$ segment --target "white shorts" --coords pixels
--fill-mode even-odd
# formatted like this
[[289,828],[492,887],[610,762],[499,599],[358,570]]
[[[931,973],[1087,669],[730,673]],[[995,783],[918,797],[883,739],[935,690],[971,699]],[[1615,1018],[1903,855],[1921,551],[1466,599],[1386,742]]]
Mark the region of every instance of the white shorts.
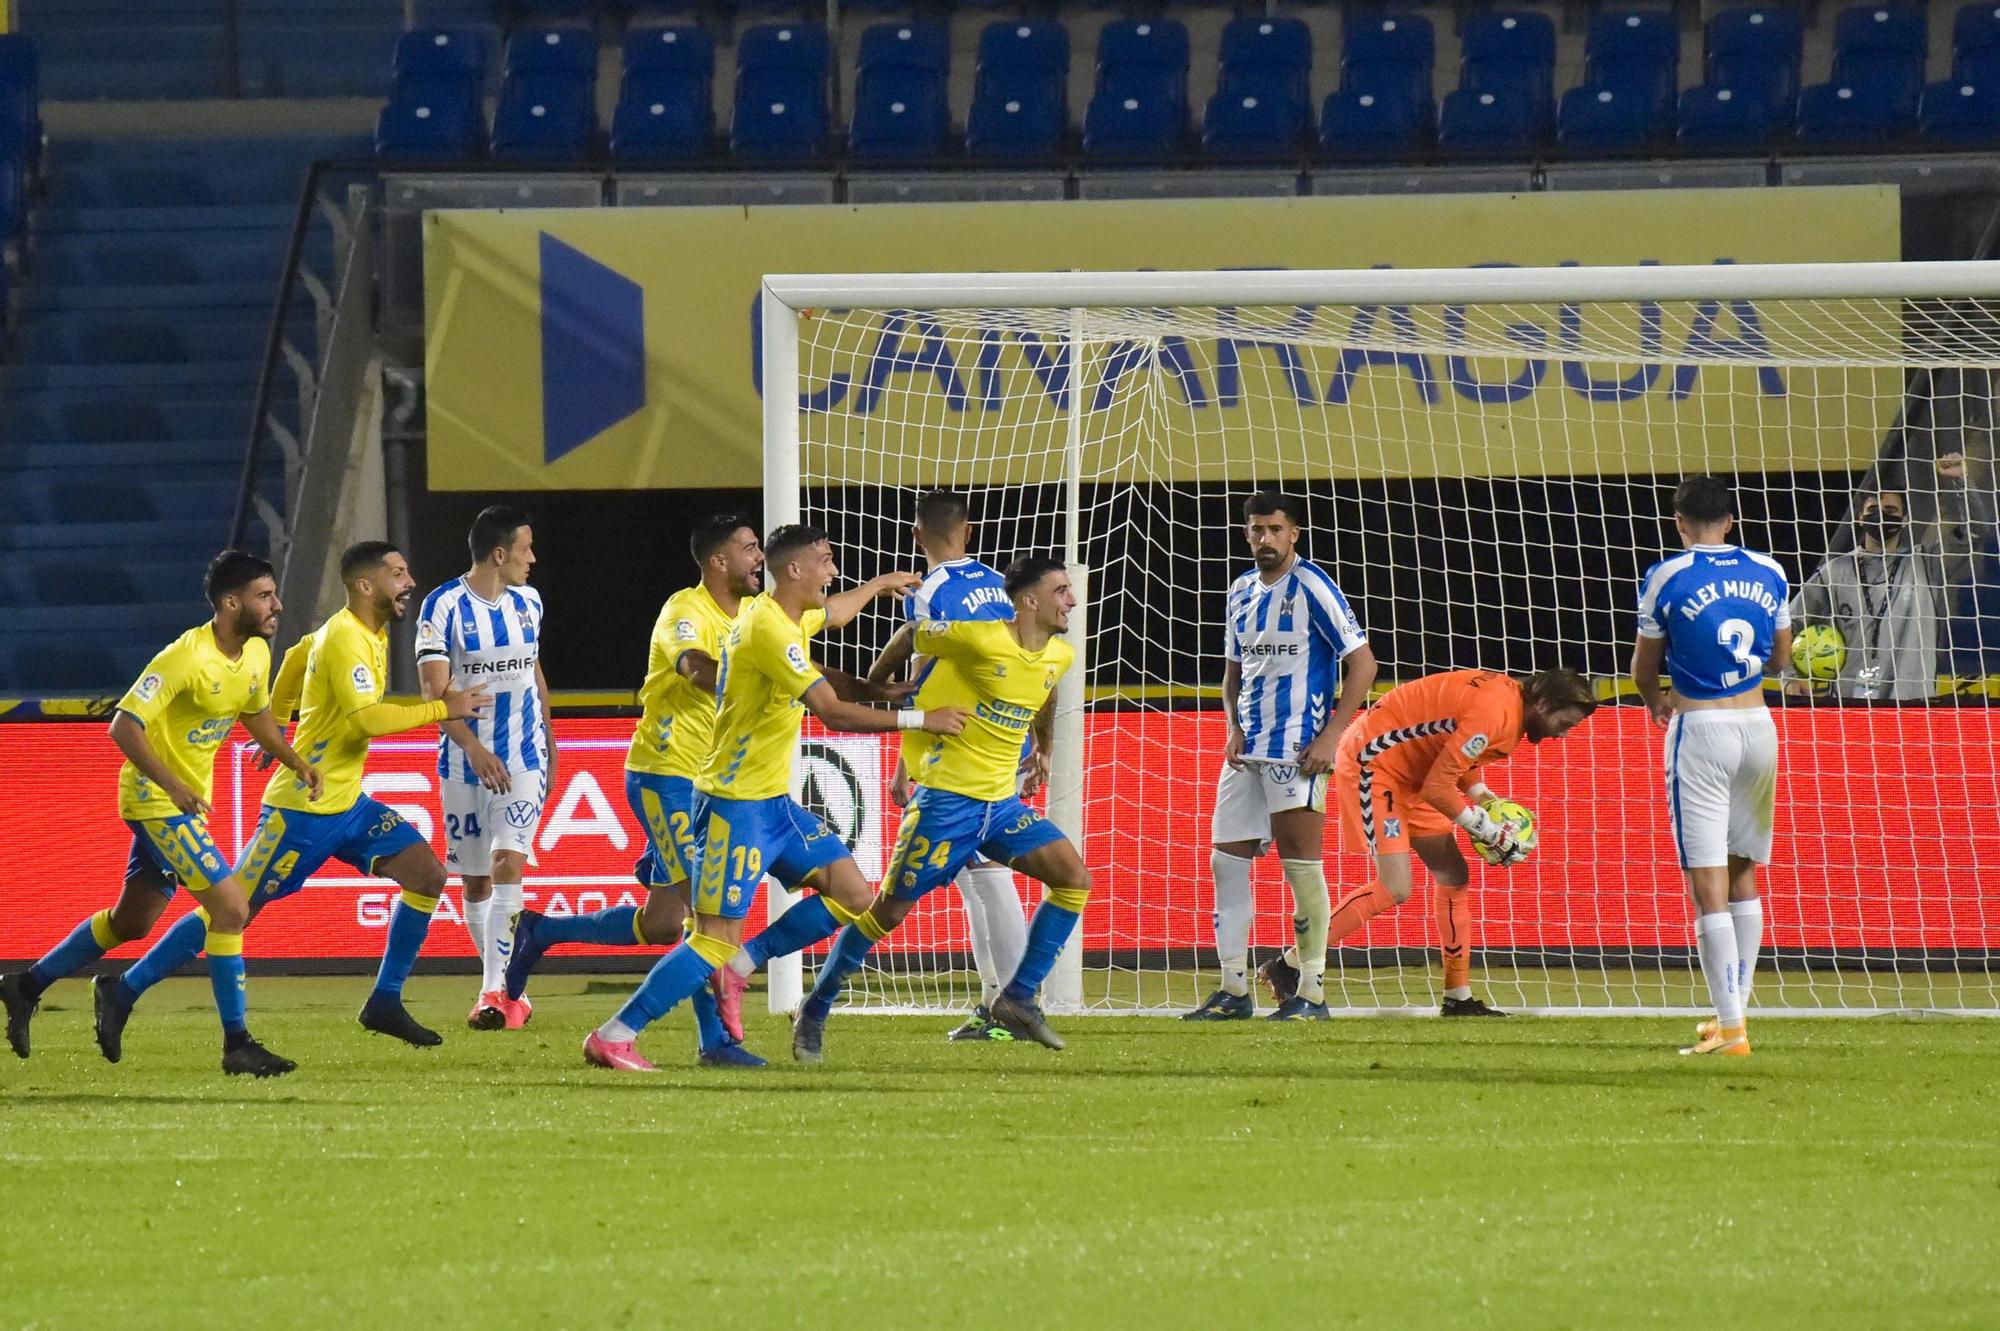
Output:
[[511,788],[505,793],[493,793],[480,784],[444,779],[441,794],[448,849],[446,867],[464,876],[487,877],[490,873],[494,851],[513,851],[525,855],[531,850],[543,808],[545,772],[539,770],[510,772]]
[[1212,825],[1212,842],[1217,845],[1253,840],[1266,849],[1272,840],[1271,816],[1303,807],[1323,812],[1325,805],[1326,776],[1303,777],[1294,764],[1248,762],[1237,768],[1225,763],[1219,776]]
[[1682,869],[1724,866],[1733,855],[1766,865],[1772,849],[1778,748],[1776,728],[1767,708],[1703,710],[1677,714],[1667,729],[1664,750],[1669,816]]

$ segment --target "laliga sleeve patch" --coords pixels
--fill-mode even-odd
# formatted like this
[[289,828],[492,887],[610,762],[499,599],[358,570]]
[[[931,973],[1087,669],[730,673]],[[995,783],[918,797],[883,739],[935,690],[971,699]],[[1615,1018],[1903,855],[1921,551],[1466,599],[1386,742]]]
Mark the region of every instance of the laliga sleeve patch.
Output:
[[1489,747],[1490,739],[1486,734],[1476,734],[1467,738],[1460,747],[1463,755],[1469,759],[1476,759]]
[[683,618],[676,621],[673,631],[673,641],[680,643],[691,643],[699,640],[699,632],[697,624],[691,619]]
[[810,671],[810,665],[802,647],[798,644],[794,643],[786,645],[785,652],[785,658],[788,664],[796,671],[802,674]]
[[158,672],[151,672],[142,677],[135,686],[133,692],[136,699],[143,702],[152,700],[159,692],[163,684],[163,678]]
[[443,650],[443,636],[441,630],[433,621],[425,620],[418,624],[416,639],[418,650]]
[[358,664],[353,667],[351,675],[352,684],[357,692],[365,695],[374,693],[376,688],[374,677],[370,669],[366,665]]

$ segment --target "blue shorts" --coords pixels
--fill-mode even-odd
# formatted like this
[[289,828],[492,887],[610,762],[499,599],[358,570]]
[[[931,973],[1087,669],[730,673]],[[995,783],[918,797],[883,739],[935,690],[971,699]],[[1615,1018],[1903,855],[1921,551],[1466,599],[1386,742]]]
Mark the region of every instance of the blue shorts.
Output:
[[695,864],[699,869],[693,907],[698,914],[734,919],[745,919],[765,874],[794,889],[824,867],[852,857],[847,847],[824,821],[786,795],[757,800],[735,800],[698,793],[694,813],[695,825],[703,830],[703,840]]
[[190,814],[167,818],[124,821],[134,834],[125,877],[128,881],[140,875],[160,878],[164,894],[171,898],[178,884],[200,894],[230,874],[229,867],[213,840],[203,819]]
[[337,813],[318,813],[264,806],[254,835],[237,866],[237,873],[255,902],[270,902],[293,894],[330,859],[338,859],[366,873],[373,873],[375,864],[413,846],[425,844],[422,836],[396,812],[365,794],[350,809]]
[[648,837],[648,848],[634,867],[635,876],[650,889],[674,887],[690,880],[689,866],[696,854],[692,828],[696,792],[689,778],[626,771],[625,788],[628,804]]
[[1015,795],[997,801],[983,801],[952,792],[919,786],[903,818],[884,880],[884,887],[897,900],[913,901],[954,880],[965,867],[981,856],[1004,865],[1065,837],[1061,829]]

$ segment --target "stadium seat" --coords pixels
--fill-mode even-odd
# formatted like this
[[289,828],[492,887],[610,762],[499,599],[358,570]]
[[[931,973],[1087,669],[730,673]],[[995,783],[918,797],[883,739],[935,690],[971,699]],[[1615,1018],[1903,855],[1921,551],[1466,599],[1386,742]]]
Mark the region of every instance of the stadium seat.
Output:
[[712,79],[714,67],[713,43],[709,33],[698,25],[683,25],[636,27],[628,31],[622,49],[622,78],[629,79],[635,74],[658,74],[700,78],[705,81]]
[[1297,150],[1302,132],[1302,117],[1289,94],[1261,95],[1255,92],[1218,92],[1210,98],[1204,114],[1202,138],[1204,148],[1213,155],[1264,157],[1282,156]]
[[[1434,109],[1433,74],[1436,41],[1431,23],[1420,15],[1398,13],[1357,18],[1344,27],[1341,69],[1341,91],[1359,94],[1387,95],[1398,105],[1412,108],[1422,123],[1430,120]],[[1365,108],[1371,115],[1379,100]]]
[[1517,98],[1527,106],[1532,132],[1541,132],[1549,123],[1554,111],[1553,79],[1555,32],[1553,23],[1547,16],[1529,11],[1496,10],[1476,15],[1467,21],[1462,44],[1461,89],[1476,93],[1508,93],[1514,96],[1487,103],[1471,102],[1480,107],[1496,106]]
[[747,29],[738,40],[738,71],[731,130],[731,149],[740,157],[764,161],[809,160],[825,152],[828,128],[827,93],[829,46],[825,28],[803,23],[769,23]]
[[1952,80],[1929,84],[1920,103],[1919,134],[1926,142],[1940,146],[1963,147],[1988,147],[2000,145],[2000,85],[1981,86]]
[[1219,45],[1218,92],[1258,97],[1260,106],[1270,99],[1280,99],[1297,106],[1302,121],[1309,99],[1312,52],[1310,29],[1299,19],[1278,17],[1237,17],[1224,26]]
[[810,76],[824,83],[829,72],[829,48],[827,30],[821,26],[799,23],[768,23],[745,30],[738,41],[737,64],[739,74],[752,72],[787,71]]
[[1507,90],[1481,92],[1461,87],[1446,96],[1439,116],[1438,145],[1450,153],[1481,155],[1520,152],[1530,149],[1537,129],[1533,110],[1526,96]]
[[1592,23],[1586,41],[1586,85],[1628,96],[1637,95],[1646,101],[1650,127],[1663,128],[1670,125],[1679,90],[1679,28],[1674,14],[1668,10],[1629,10],[1602,12]]
[[1841,12],[1836,22],[1831,84],[1850,88],[1855,97],[1867,102],[1892,131],[1913,124],[1924,80],[1927,34],[1924,12],[1902,5],[1874,4],[1856,6]]
[[1330,94],[1323,102],[1320,126],[1320,144],[1329,153],[1340,158],[1368,158],[1406,155],[1422,145],[1425,127],[1415,103],[1409,99],[1388,94],[1343,89]]
[[1139,103],[1138,115],[1147,119],[1158,113],[1162,100],[1176,132],[1186,121],[1189,42],[1187,28],[1177,20],[1161,19],[1146,21],[1114,21],[1103,25],[1099,39],[1094,109],[1102,98],[1106,125],[1123,119],[1128,113],[1122,104],[1129,99]]
[[1055,154],[1068,127],[1067,86],[1070,56],[1068,32],[1060,24],[1005,22],[990,23],[981,32],[973,96],[967,118],[967,152],[985,157],[1028,158]]
[[943,153],[950,122],[941,80],[923,68],[876,68],[863,77],[857,88],[849,135],[850,155],[861,160],[903,160],[935,157]]
[[1174,102],[1167,91],[1157,88],[1152,91],[1099,91],[1092,99],[1086,111],[1083,128],[1083,149],[1092,156],[1162,156],[1180,149],[1184,122],[1184,108]]
[[485,33],[476,29],[424,28],[405,32],[397,39],[393,60],[393,72],[398,78],[414,74],[442,74],[462,77],[484,84],[489,60]]
[[1773,130],[1760,97],[1725,87],[1703,84],[1682,92],[1678,105],[1678,142],[1690,153],[1728,154],[1761,150],[1768,146]]
[[2000,85],[2000,3],[1986,2],[1965,5],[1958,11],[1953,28],[1953,79],[1969,83]]
[[390,99],[379,115],[375,135],[375,151],[381,158],[409,160],[456,160],[479,155],[486,139],[485,126],[457,80],[448,80],[441,85],[445,95],[436,98],[398,93]]
[[598,68],[598,45],[595,30],[581,25],[521,27],[507,42],[504,72],[510,77],[521,74],[557,72],[595,82]]
[[1803,39],[1798,11],[1791,8],[1769,5],[1726,9],[1712,16],[1707,29],[1706,83],[1720,89],[1729,89],[1758,99],[1767,124],[1781,125],[1790,123],[1798,96]]
[[1586,86],[1566,91],[1558,108],[1557,139],[1562,148],[1581,153],[1621,153],[1639,149],[1652,137],[1657,120],[1651,90]]
[[594,86],[566,70],[552,69],[540,72],[510,73],[502,89],[493,122],[492,154],[496,159],[522,161],[558,161],[578,159],[589,155],[597,131]]
[[636,28],[627,33],[620,98],[614,112],[610,147],[614,157],[629,159],[683,159],[705,155],[713,142],[713,43],[707,32],[698,26]]
[[927,74],[941,85],[949,78],[950,60],[949,32],[943,24],[915,22],[885,22],[871,25],[862,34],[857,63],[857,77],[864,82],[872,72],[894,70],[914,71]]
[[21,127],[31,146],[29,154],[31,159],[39,159],[43,130],[39,113],[41,92],[40,58],[33,39],[19,33],[0,33],[0,84],[18,90],[23,117]]
[[1892,123],[1885,114],[1886,109],[1847,86],[1827,83],[1807,87],[1800,92],[1795,131],[1800,143],[1824,145],[1855,145],[1881,142],[1889,135]]

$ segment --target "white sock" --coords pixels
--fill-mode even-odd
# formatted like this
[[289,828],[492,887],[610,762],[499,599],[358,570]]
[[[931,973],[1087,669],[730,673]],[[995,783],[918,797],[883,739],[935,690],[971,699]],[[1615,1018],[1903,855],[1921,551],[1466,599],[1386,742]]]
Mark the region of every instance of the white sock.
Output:
[[981,977],[982,1001],[990,1006],[1018,967],[1025,950],[1027,926],[1011,867],[983,863],[963,870],[956,882],[965,905],[975,963]]
[[1720,1025],[1725,1028],[1741,1027],[1744,1020],[1742,997],[1738,984],[1739,975],[1735,926],[1731,915],[1725,911],[1701,915],[1696,922],[1698,954]]
[[1739,990],[1743,1006],[1746,1010],[1753,991],[1754,972],[1761,945],[1764,917],[1761,900],[1755,898],[1745,901],[1732,901],[1729,908],[1737,939]]
[[1248,994],[1248,948],[1254,913],[1251,883],[1252,861],[1218,850],[1211,853],[1214,908],[1213,923],[1216,948],[1222,975],[1222,989],[1231,995],[1244,996]]
[[601,1040],[614,1044],[628,1043],[636,1039],[637,1032],[614,1017],[604,1023],[598,1028],[597,1033]]
[[504,989],[506,969],[511,956],[513,936],[513,918],[523,905],[523,889],[520,883],[495,882],[489,902],[490,913],[487,922],[487,942],[482,954],[486,973],[481,992]]
[[1312,1003],[1324,1002],[1323,979],[1326,967],[1328,937],[1331,913],[1329,889],[1321,861],[1285,859],[1282,863],[1284,874],[1293,892],[1296,912],[1294,919],[1299,961],[1299,995]]
[[490,896],[481,900],[462,899],[462,912],[465,924],[481,963],[482,969],[481,994],[488,992],[492,986],[486,982],[486,960],[488,945],[490,915],[493,901]]
[[1448,987],[1444,991],[1444,997],[1449,1000],[1463,1001],[1472,997],[1472,990],[1469,985]]

